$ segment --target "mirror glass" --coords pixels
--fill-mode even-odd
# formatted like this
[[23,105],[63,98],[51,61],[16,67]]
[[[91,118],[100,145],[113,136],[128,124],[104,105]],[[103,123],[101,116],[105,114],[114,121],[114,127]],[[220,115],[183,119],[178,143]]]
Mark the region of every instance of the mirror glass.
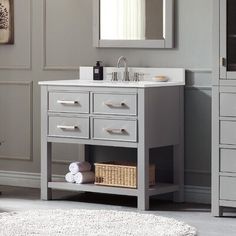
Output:
[[158,40],[164,38],[164,24],[163,15],[164,17],[163,4],[164,6],[163,0],[100,0],[100,39],[103,40]]

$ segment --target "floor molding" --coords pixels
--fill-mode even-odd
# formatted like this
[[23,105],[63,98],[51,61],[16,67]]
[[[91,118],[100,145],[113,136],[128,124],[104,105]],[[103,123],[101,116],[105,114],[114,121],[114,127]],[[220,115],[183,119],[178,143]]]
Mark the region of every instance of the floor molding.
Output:
[[[39,188],[40,186],[40,174],[38,173],[19,172],[11,171],[0,171],[0,185],[14,186],[21,187]],[[210,204],[211,200],[211,191],[210,187],[194,186],[186,185],[185,188],[185,202],[198,203]],[[53,181],[62,181],[64,180],[64,176],[60,175],[53,175]]]
[[[0,185],[15,186],[20,187],[39,188],[40,186],[40,174],[38,173],[21,172],[9,171],[0,171]],[[62,181],[64,180],[64,176],[60,175],[53,175],[53,181]]]

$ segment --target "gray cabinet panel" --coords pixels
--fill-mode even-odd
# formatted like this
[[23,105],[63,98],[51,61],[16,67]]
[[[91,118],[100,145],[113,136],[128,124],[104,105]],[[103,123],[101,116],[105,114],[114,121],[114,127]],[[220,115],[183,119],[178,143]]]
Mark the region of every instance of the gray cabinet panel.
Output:
[[220,140],[221,144],[229,144],[233,145],[236,144],[236,122],[234,121],[221,121],[220,124]]
[[213,7],[214,15],[213,24],[213,77],[212,116],[212,214],[215,216],[223,216],[223,206],[235,207],[236,201],[236,136],[236,64],[235,52],[236,44],[235,38],[236,32],[235,23],[236,17],[235,13],[236,7],[236,1],[232,0],[213,0]]
[[58,116],[60,117],[53,116],[49,118],[49,130],[48,132],[49,136],[58,136],[65,137],[84,138],[89,138],[89,118],[79,117],[81,118],[75,117],[77,118],[70,117],[66,117]]
[[221,149],[220,154],[220,171],[223,172],[232,172],[236,173],[236,149]]
[[236,93],[221,93],[220,96],[220,115],[223,116],[236,116]]
[[236,190],[236,178],[234,177],[220,177],[220,199],[223,200],[227,200],[236,201],[236,193],[235,188]]
[[82,113],[89,113],[89,92],[78,92],[74,93],[66,92],[50,92],[49,95],[49,111],[58,112],[63,112]]
[[96,139],[108,140],[125,141],[136,142],[137,140],[137,122],[136,120],[132,120],[114,119],[93,118],[93,138]]
[[94,93],[93,96],[93,113],[96,114],[107,114],[126,115],[137,115],[137,95],[135,94],[120,94],[100,93]]

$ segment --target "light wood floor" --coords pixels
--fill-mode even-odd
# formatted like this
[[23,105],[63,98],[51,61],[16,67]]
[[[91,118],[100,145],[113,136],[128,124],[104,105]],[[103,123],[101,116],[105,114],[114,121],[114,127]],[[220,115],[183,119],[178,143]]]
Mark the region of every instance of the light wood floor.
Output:
[[[18,211],[36,209],[109,209],[113,210],[136,211],[136,199],[132,197],[125,197],[106,195],[88,193],[80,194],[68,192],[54,192],[54,201],[42,201],[39,199],[40,193],[38,189],[21,188],[1,186],[2,195],[0,197],[0,212]],[[236,210],[229,209],[223,218],[215,218],[210,215],[210,205],[190,204],[175,204],[171,202],[156,200],[151,200],[151,209],[148,213],[169,217],[184,221],[189,224],[197,228],[200,236],[236,236]]]

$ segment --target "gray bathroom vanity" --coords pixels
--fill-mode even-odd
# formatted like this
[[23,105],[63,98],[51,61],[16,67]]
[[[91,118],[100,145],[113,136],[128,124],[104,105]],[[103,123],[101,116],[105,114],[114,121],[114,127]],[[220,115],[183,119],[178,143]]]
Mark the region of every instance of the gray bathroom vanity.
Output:
[[[51,189],[92,192],[122,195],[136,196],[139,210],[149,210],[149,198],[154,195],[174,192],[174,201],[181,203],[184,199],[184,97],[185,71],[181,69],[132,68],[128,68],[130,75],[137,73],[141,74],[140,81],[132,82],[111,81],[111,71],[117,70],[118,78],[123,68],[104,68],[104,81],[92,81],[92,67],[80,67],[80,80],[50,81],[40,82],[41,88],[41,197],[45,201],[52,198]],[[52,143],[67,143],[82,144],[88,147],[92,145],[132,148],[137,149],[137,166],[138,174],[137,181],[138,185],[137,189],[101,186],[93,184],[72,184],[64,182],[52,182],[52,169],[51,149]],[[149,149],[173,145],[173,183],[161,183],[157,180],[156,186],[149,187]],[[156,75],[168,77],[168,82],[156,82],[151,79]]]

